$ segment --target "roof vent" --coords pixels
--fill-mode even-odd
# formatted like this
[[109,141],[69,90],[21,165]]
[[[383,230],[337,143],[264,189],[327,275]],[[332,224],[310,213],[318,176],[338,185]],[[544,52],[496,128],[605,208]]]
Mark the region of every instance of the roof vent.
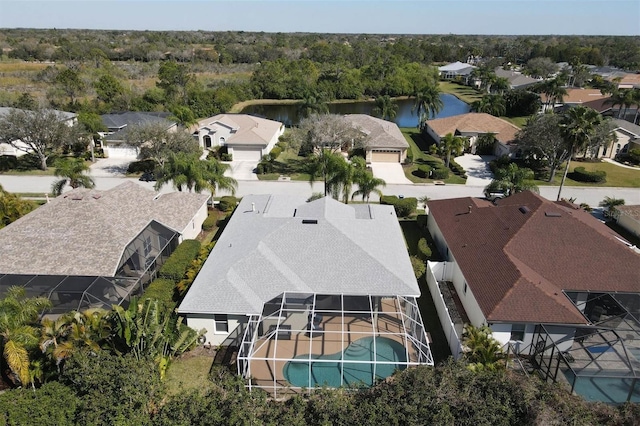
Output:
[[550,211],[546,211],[545,214],[546,217],[561,217],[561,213],[559,212]]
[[318,220],[316,219],[303,219],[302,222],[304,224],[317,224],[318,222]]
[[73,200],[78,201],[83,199],[83,195],[81,194],[75,194],[70,198]]
[[530,209],[526,206],[520,206],[519,209],[519,211],[523,214],[529,213],[530,211]]
[[98,193],[94,194],[93,193],[92,198],[96,199],[96,200],[101,198],[101,194],[96,194]]

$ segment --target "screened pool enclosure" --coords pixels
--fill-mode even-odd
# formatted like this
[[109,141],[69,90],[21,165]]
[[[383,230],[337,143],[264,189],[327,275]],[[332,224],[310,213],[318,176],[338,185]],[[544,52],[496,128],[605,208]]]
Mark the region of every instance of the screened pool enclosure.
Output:
[[369,386],[391,375],[395,371],[414,365],[434,365],[427,336],[415,298],[402,296],[344,295],[285,293],[264,304],[262,315],[251,317],[245,329],[238,356],[238,373],[248,379],[248,387],[259,387],[268,391],[276,398],[294,392],[326,386],[333,387],[354,387]]
[[[178,234],[153,220],[142,232],[127,245],[117,266],[114,276],[43,275],[13,274],[0,274],[0,298],[12,286],[23,286],[28,297],[44,296],[51,300],[52,306],[45,314],[55,316],[74,310],[81,311],[91,308],[99,308],[110,309],[112,305],[127,305],[132,296],[140,294],[155,277],[159,268],[178,245]],[[51,261],[56,262],[53,254]]]

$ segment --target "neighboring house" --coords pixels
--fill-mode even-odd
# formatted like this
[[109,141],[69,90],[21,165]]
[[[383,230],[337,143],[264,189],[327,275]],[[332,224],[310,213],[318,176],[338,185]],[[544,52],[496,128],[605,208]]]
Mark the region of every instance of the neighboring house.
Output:
[[625,89],[640,88],[640,74],[636,73],[630,73],[623,76],[618,82],[618,89]]
[[426,121],[426,133],[439,144],[441,139],[445,136],[450,133],[457,136],[468,138],[472,153],[475,153],[477,139],[480,135],[488,133],[494,133],[497,142],[494,147],[494,155],[498,156],[505,155],[511,155],[515,146],[514,142],[517,132],[521,129],[507,121],[486,113],[468,113],[454,116]]
[[544,80],[538,79],[524,75],[520,72],[512,70],[506,70],[501,67],[497,67],[494,71],[497,77],[507,79],[510,89],[523,89],[534,85]]
[[390,206],[374,204],[343,204],[329,197],[306,203],[305,197],[280,195],[250,195],[243,198],[178,309],[179,314],[186,317],[187,324],[196,329],[206,329],[206,344],[226,346],[228,352],[238,351],[238,373],[250,380],[248,386],[260,386],[276,396],[306,388],[372,383],[410,365],[433,364],[428,342],[416,300],[420,295],[397,216]]
[[627,153],[632,149],[640,149],[640,126],[631,123],[625,120],[619,119],[611,119],[615,126],[614,131],[617,140],[613,142],[611,146],[603,156],[609,158],[614,158],[618,155]]
[[0,295],[11,285],[25,286],[28,295],[49,297],[54,307],[48,313],[55,315],[71,311],[97,307],[109,309],[113,304],[127,304],[131,295],[139,294],[154,277],[159,268],[182,240],[195,238],[201,230],[201,226],[207,215],[207,202],[210,195],[182,192],[158,194],[132,182],[126,182],[110,190],[102,191],[79,188],[65,193],[0,230],[0,245],[2,252],[0,259]]
[[457,61],[438,68],[440,74],[440,78],[447,80],[459,80],[467,82],[471,74],[476,67],[470,64]]
[[[19,140],[13,142],[13,144],[5,143],[0,143],[0,156],[4,155],[9,156],[20,157],[28,153],[26,151],[31,151],[28,145]],[[77,114],[58,110],[53,110],[59,115],[61,120],[63,121],[70,127],[77,123]],[[15,109],[10,107],[0,107],[0,118],[8,115],[10,111]],[[15,145],[16,145],[23,149],[18,149]]]
[[244,114],[219,114],[212,117],[200,120],[194,125],[189,128],[189,132],[197,138],[201,147],[205,150],[210,150],[217,147],[227,147],[228,153],[232,155],[233,161],[249,161],[258,162],[273,149],[279,138],[284,133],[285,125],[279,122]]
[[[567,95],[563,96],[561,101],[553,105],[554,110],[559,111],[563,111],[573,106],[582,105],[589,106],[588,103],[595,101],[602,101],[602,106],[607,105],[603,102],[611,96],[602,94],[599,89],[570,88],[566,88]],[[541,94],[541,100],[544,106],[548,100],[545,94]]]
[[619,225],[640,239],[640,205],[622,205],[620,206],[616,206],[616,210],[620,213],[617,216],[616,220]]
[[393,162],[402,163],[406,158],[407,151],[409,145],[401,131],[395,123],[364,114],[349,114],[344,116],[366,134],[366,160],[368,163],[373,162]]
[[[461,321],[477,326],[488,325],[501,345],[511,344],[510,350],[529,356],[545,378],[568,382],[576,392],[588,394],[591,398],[621,402],[640,397],[640,324],[638,317],[640,302],[640,255],[612,230],[585,211],[565,201],[551,202],[529,191],[492,202],[471,197],[429,201],[428,229],[446,262],[428,262],[427,280],[453,353],[460,353]],[[460,315],[449,315],[441,306],[457,307]],[[585,386],[593,386],[605,391],[600,395],[598,390],[586,391]]]
[[128,159],[134,162],[138,157],[139,153],[137,148],[129,145],[126,142],[128,132],[132,127],[150,125],[161,125],[165,127],[167,132],[177,132],[177,123],[168,119],[171,114],[164,112],[123,112],[119,113],[106,114],[101,116],[103,124],[108,128],[107,132],[100,133],[104,144],[103,149],[106,155],[110,158],[119,158]]

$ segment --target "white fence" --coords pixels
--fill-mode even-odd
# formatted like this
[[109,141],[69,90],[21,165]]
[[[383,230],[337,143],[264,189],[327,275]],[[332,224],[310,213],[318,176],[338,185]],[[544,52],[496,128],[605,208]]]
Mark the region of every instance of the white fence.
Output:
[[452,320],[445,302],[439,288],[437,276],[442,280],[447,280],[446,273],[446,262],[427,262],[426,280],[440,320],[445,335],[449,344],[450,350],[455,360],[459,359],[462,353],[461,341],[459,336],[455,329],[455,326]]

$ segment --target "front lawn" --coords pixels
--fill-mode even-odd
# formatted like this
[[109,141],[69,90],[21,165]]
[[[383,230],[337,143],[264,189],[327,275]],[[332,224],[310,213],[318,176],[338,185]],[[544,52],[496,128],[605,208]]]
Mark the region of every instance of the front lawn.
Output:
[[292,180],[301,181],[309,181],[310,176],[307,172],[307,159],[298,155],[294,150],[288,149],[283,151],[274,162],[274,172],[263,174],[257,174],[259,180],[278,180],[280,176],[284,176],[288,177]]
[[[412,183],[433,183],[434,179],[421,178],[412,174],[417,170],[420,165],[428,165],[432,167],[444,164],[443,160],[426,153],[424,151],[428,150],[429,143],[425,138],[422,133],[414,128],[401,128],[402,133],[409,144],[413,160],[412,164],[403,166],[405,175]],[[464,184],[467,180],[450,172],[449,177],[443,181],[450,184]]]
[[[640,169],[636,170],[618,166],[607,162],[592,162],[572,161],[570,167],[568,175],[564,185],[571,186],[585,186],[608,187],[623,187],[640,188]],[[573,170],[577,167],[583,167],[588,171],[594,171],[598,170],[607,172],[605,183],[592,183],[575,181],[571,178]],[[535,180],[537,186],[559,185],[561,181],[565,166],[563,164],[556,173],[554,181],[548,182],[545,180]]]
[[455,96],[459,99],[469,104],[481,99],[484,94],[469,86],[464,85],[449,81],[439,81],[440,90],[444,93],[451,94]]

